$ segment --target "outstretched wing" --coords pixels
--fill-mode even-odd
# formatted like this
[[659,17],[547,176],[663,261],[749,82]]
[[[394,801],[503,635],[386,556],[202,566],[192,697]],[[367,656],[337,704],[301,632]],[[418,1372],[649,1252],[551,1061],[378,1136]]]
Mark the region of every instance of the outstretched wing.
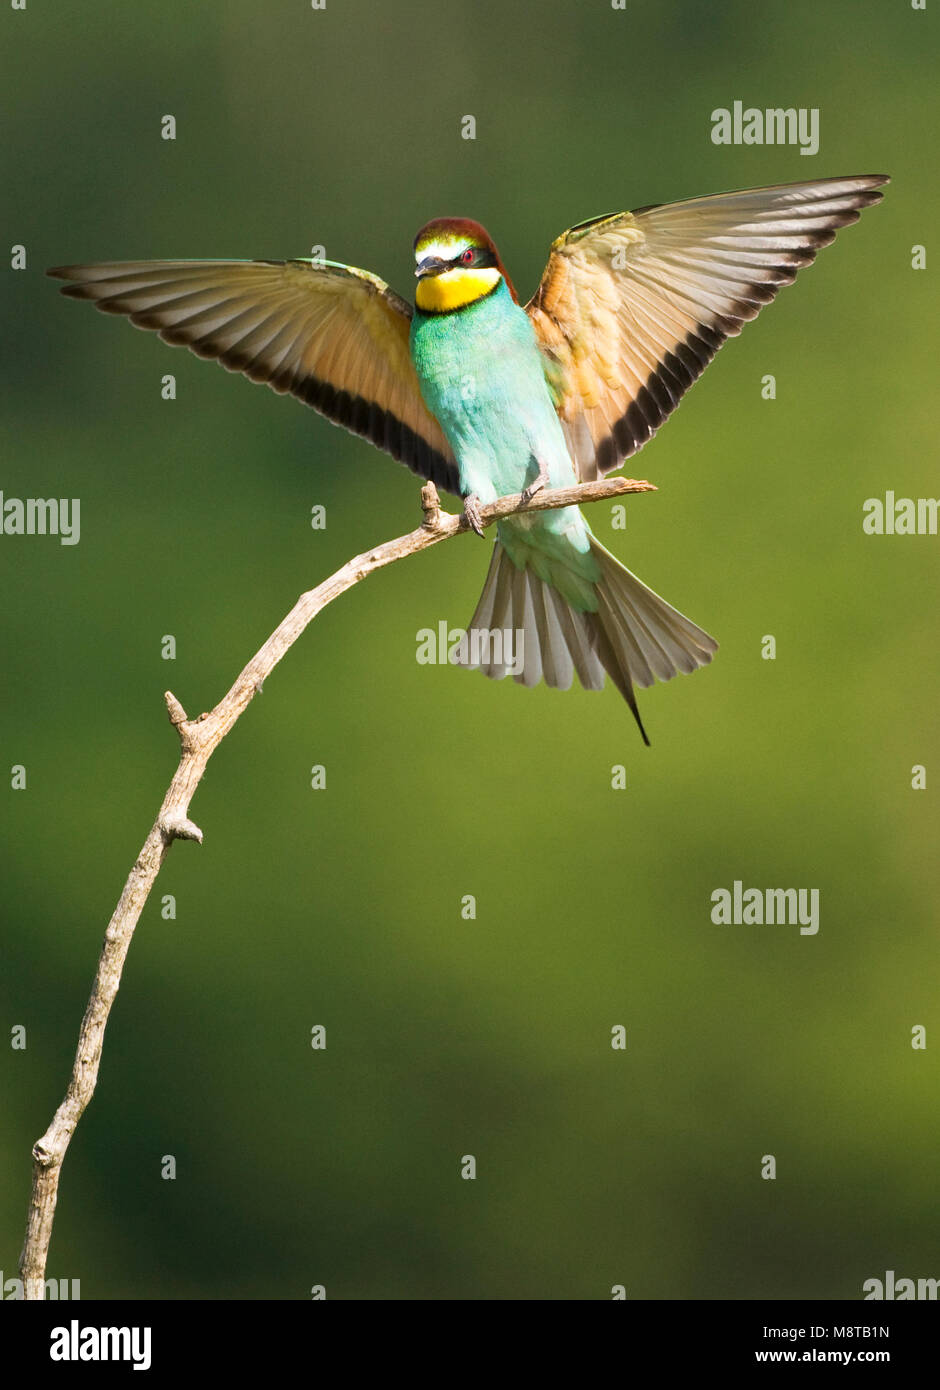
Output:
[[68,282],[63,294],[93,301],[101,311],[126,315],[138,327],[155,330],[168,343],[181,344],[283,394],[289,392],[337,424],[365,438],[446,490],[459,494],[456,463],[439,425],[425,406],[409,351],[410,306],[370,273],[331,262],[291,261],[153,261],[64,266],[47,273]]
[[651,438],[728,337],[734,335],[835,236],[838,229],[857,220],[863,208],[882,199],[876,187],[888,181],[886,176],[859,176],[789,184],[716,195],[599,218],[571,229],[555,241],[538,289],[527,307],[545,359],[546,373],[579,477],[586,481],[613,470]]

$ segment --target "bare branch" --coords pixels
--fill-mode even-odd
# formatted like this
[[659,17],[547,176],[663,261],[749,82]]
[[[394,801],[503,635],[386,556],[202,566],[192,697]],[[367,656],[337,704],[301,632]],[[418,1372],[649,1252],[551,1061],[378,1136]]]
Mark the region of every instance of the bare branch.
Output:
[[[202,831],[188,818],[189,805],[210,757],[278,663],[321,609],[372,572],[471,528],[463,515],[442,512],[434,483],[423,487],[421,499],[425,520],[418,529],[360,554],[315,588],[302,595],[213,710],[191,721],[172,692],[164,694],[168,715],[180,738],[180,761],[156,819],[132,869],[106,931],[94,983],[82,1023],[73,1069],[66,1094],[45,1134],[33,1145],[33,1174],[25,1242],[19,1263],[26,1299],[43,1300],[46,1263],[53,1226],[61,1168],[71,1137],[95,1090],[107,1021],[120,985],[123,967],[137,923],[174,838],[203,841]],[[484,527],[515,512],[547,510],[655,490],[650,482],[619,478],[538,492],[527,504],[518,493],[480,508]]]

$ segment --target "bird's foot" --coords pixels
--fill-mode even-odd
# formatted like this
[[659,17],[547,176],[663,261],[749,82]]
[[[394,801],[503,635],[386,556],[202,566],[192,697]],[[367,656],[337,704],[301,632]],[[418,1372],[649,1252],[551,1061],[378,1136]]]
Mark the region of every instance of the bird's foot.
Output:
[[544,462],[540,461],[538,474],[534,481],[525,488],[523,490],[521,494],[522,502],[527,505],[536,494],[548,485],[549,481],[548,468]]
[[464,501],[463,514],[469,526],[481,537],[486,537],[482,521],[482,511],[479,497],[475,494],[469,494]]

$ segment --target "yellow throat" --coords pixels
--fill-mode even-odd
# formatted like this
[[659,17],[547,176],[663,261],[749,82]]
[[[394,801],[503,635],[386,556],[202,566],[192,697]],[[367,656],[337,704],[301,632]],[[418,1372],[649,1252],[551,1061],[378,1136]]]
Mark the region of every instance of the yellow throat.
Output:
[[421,278],[416,286],[416,301],[418,308],[427,312],[445,312],[463,307],[482,297],[493,289],[501,277],[500,272],[496,267],[466,268],[458,267],[440,274]]

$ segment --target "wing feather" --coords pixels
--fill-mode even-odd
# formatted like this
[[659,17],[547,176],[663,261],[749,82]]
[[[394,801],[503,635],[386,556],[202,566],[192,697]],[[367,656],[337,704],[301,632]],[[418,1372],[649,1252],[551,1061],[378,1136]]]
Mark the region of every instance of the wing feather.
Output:
[[331,262],[293,261],[178,261],[122,262],[56,267],[48,273],[67,282],[63,294],[92,302],[102,311],[126,316],[138,327],[156,331],[165,342],[184,346],[282,394],[292,394],[340,426],[365,437],[419,474],[455,494],[460,492],[454,456],[438,424],[423,401],[409,349],[410,306],[370,273]]

